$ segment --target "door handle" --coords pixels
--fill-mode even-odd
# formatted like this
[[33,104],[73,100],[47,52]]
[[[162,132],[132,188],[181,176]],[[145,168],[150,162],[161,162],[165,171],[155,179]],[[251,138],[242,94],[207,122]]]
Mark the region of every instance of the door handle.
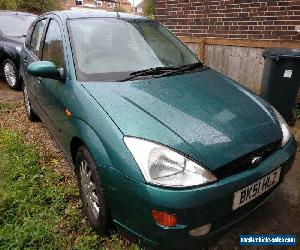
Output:
[[27,66],[28,61],[27,60],[27,56],[24,56],[23,58],[25,66],[26,64]]

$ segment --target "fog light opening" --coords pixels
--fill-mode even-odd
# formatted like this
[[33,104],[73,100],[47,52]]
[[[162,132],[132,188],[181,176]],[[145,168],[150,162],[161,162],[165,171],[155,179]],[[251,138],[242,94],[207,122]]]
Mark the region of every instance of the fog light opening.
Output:
[[166,227],[173,227],[177,225],[177,217],[176,219],[175,215],[169,214],[168,213],[155,210],[152,210],[152,216],[155,222],[160,225]]
[[211,229],[211,225],[212,227],[211,223],[207,224],[206,224],[197,228],[190,230],[189,234],[192,236],[197,237],[207,234]]

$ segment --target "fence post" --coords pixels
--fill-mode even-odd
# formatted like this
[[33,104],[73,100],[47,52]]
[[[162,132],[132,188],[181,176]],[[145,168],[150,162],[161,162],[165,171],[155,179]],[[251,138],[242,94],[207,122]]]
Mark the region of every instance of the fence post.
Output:
[[205,63],[205,39],[201,39],[199,43],[198,42],[199,46],[199,50],[198,54],[200,55],[198,55],[200,60],[204,63]]

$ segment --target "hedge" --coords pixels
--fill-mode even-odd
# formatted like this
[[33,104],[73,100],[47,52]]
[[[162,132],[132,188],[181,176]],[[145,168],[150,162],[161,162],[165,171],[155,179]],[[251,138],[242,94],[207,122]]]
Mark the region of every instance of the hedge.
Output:
[[61,8],[60,4],[60,0],[0,0],[0,9],[3,10],[18,10],[31,12],[39,14],[42,13],[53,10],[57,10]]

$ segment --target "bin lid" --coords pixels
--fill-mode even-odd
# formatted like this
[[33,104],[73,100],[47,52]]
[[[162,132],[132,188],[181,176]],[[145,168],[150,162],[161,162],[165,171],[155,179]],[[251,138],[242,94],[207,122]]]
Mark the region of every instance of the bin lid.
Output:
[[277,60],[277,61],[281,58],[293,58],[300,59],[300,49],[289,49],[273,48],[269,48],[271,49],[267,49],[262,52],[262,56],[265,58],[268,58],[273,60]]

